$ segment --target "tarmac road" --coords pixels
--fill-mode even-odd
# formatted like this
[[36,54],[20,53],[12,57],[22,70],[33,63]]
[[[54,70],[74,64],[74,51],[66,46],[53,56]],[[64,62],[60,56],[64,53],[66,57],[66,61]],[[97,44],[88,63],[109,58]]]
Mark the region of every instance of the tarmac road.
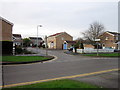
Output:
[[[118,58],[98,57],[86,57],[78,55],[73,55],[65,54],[63,50],[48,50],[48,54],[57,56],[57,59],[55,60],[43,63],[28,64],[24,65],[13,65],[3,66],[3,77],[4,85],[8,85],[15,84],[19,85],[18,83],[30,82],[35,81],[47,79],[49,79],[68,76],[75,75],[77,75],[94,72],[102,71],[106,70],[117,69],[118,67]],[[87,76],[87,78],[83,77],[79,78],[79,77],[73,79],[81,80],[87,82],[87,81],[90,82],[90,81],[96,85],[103,86],[101,87],[113,88],[117,88],[118,86],[118,72],[116,72],[112,71],[114,72],[109,72],[111,75],[111,73],[115,73],[116,74],[112,74],[112,76],[108,74],[107,78],[113,78],[109,81],[107,81],[104,79],[99,78],[99,74],[98,77],[96,77],[93,75]],[[47,52],[44,50],[39,50],[40,54],[44,54]],[[29,50],[36,51],[34,48],[29,48]],[[95,79],[96,82],[94,82],[94,77],[98,79]],[[101,79],[103,83],[100,83]],[[105,74],[106,73],[102,74],[104,76]],[[113,84],[113,86],[110,85]],[[106,85],[104,84],[107,83]]]

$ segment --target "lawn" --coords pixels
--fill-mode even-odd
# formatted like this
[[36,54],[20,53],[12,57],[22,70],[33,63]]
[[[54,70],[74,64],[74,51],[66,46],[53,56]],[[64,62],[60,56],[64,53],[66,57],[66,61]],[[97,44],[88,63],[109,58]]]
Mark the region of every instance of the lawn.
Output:
[[36,56],[3,56],[2,59],[3,62],[25,62],[34,61],[38,61],[48,59],[48,57]]
[[81,82],[74,80],[67,79],[63,79],[61,80],[57,80],[45,82],[39,83],[28,85],[19,86],[11,87],[12,88],[27,88],[25,89],[30,88],[100,88],[100,87],[90,84]]
[[[99,56],[103,56],[104,58],[104,56],[109,57],[116,57],[120,56],[120,54],[118,53],[99,53]],[[97,56],[97,54],[82,54],[85,56]]]

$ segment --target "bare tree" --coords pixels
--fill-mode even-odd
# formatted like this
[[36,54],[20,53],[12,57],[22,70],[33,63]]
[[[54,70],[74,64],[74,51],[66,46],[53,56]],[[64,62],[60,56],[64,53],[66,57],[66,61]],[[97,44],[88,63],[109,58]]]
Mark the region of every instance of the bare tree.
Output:
[[99,22],[95,22],[91,24],[90,25],[89,29],[84,32],[83,31],[84,38],[88,39],[91,43],[92,44],[96,43],[95,42],[95,39],[98,39],[99,35],[100,35],[104,32],[105,28],[103,24],[100,24]]

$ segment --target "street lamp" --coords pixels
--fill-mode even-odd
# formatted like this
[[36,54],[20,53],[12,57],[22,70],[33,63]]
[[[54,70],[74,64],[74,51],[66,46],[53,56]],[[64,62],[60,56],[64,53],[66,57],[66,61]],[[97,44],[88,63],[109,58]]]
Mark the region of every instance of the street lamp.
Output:
[[98,47],[100,39],[95,39],[95,40],[97,44],[97,56],[99,56],[99,45]]
[[45,43],[46,53],[46,57],[48,55],[47,48],[47,36],[45,36]]
[[37,54],[38,52],[38,28],[43,26],[41,25],[37,25]]

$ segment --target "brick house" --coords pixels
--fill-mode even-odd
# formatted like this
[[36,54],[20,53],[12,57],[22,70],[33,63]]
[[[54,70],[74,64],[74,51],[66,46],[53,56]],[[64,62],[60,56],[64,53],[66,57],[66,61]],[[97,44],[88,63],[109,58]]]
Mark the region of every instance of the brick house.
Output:
[[13,45],[16,45],[21,46],[23,42],[21,34],[13,34]]
[[[29,37],[29,38],[31,41],[30,46],[36,46],[37,44],[37,37]],[[38,37],[38,46],[42,45],[43,41],[44,40],[40,37]]]
[[[69,43],[67,43],[69,41],[73,41],[73,37],[67,33],[65,32],[61,32],[59,33],[58,33],[48,36],[47,41],[48,48],[53,49],[65,49],[70,48],[68,46],[70,45],[66,45]],[[66,43],[65,42],[65,41],[68,41]]]
[[95,47],[91,44],[84,44],[84,49],[94,49]]
[[13,47],[12,36],[12,31],[13,23],[12,23],[9,21],[1,17],[0,18],[0,43],[2,43],[2,52],[3,56],[5,54],[12,54]]
[[118,43],[120,40],[120,33],[115,32],[111,32],[107,31],[105,32],[101,35],[99,36],[100,40],[100,43],[102,44],[103,50],[105,48],[109,48],[118,49]]

